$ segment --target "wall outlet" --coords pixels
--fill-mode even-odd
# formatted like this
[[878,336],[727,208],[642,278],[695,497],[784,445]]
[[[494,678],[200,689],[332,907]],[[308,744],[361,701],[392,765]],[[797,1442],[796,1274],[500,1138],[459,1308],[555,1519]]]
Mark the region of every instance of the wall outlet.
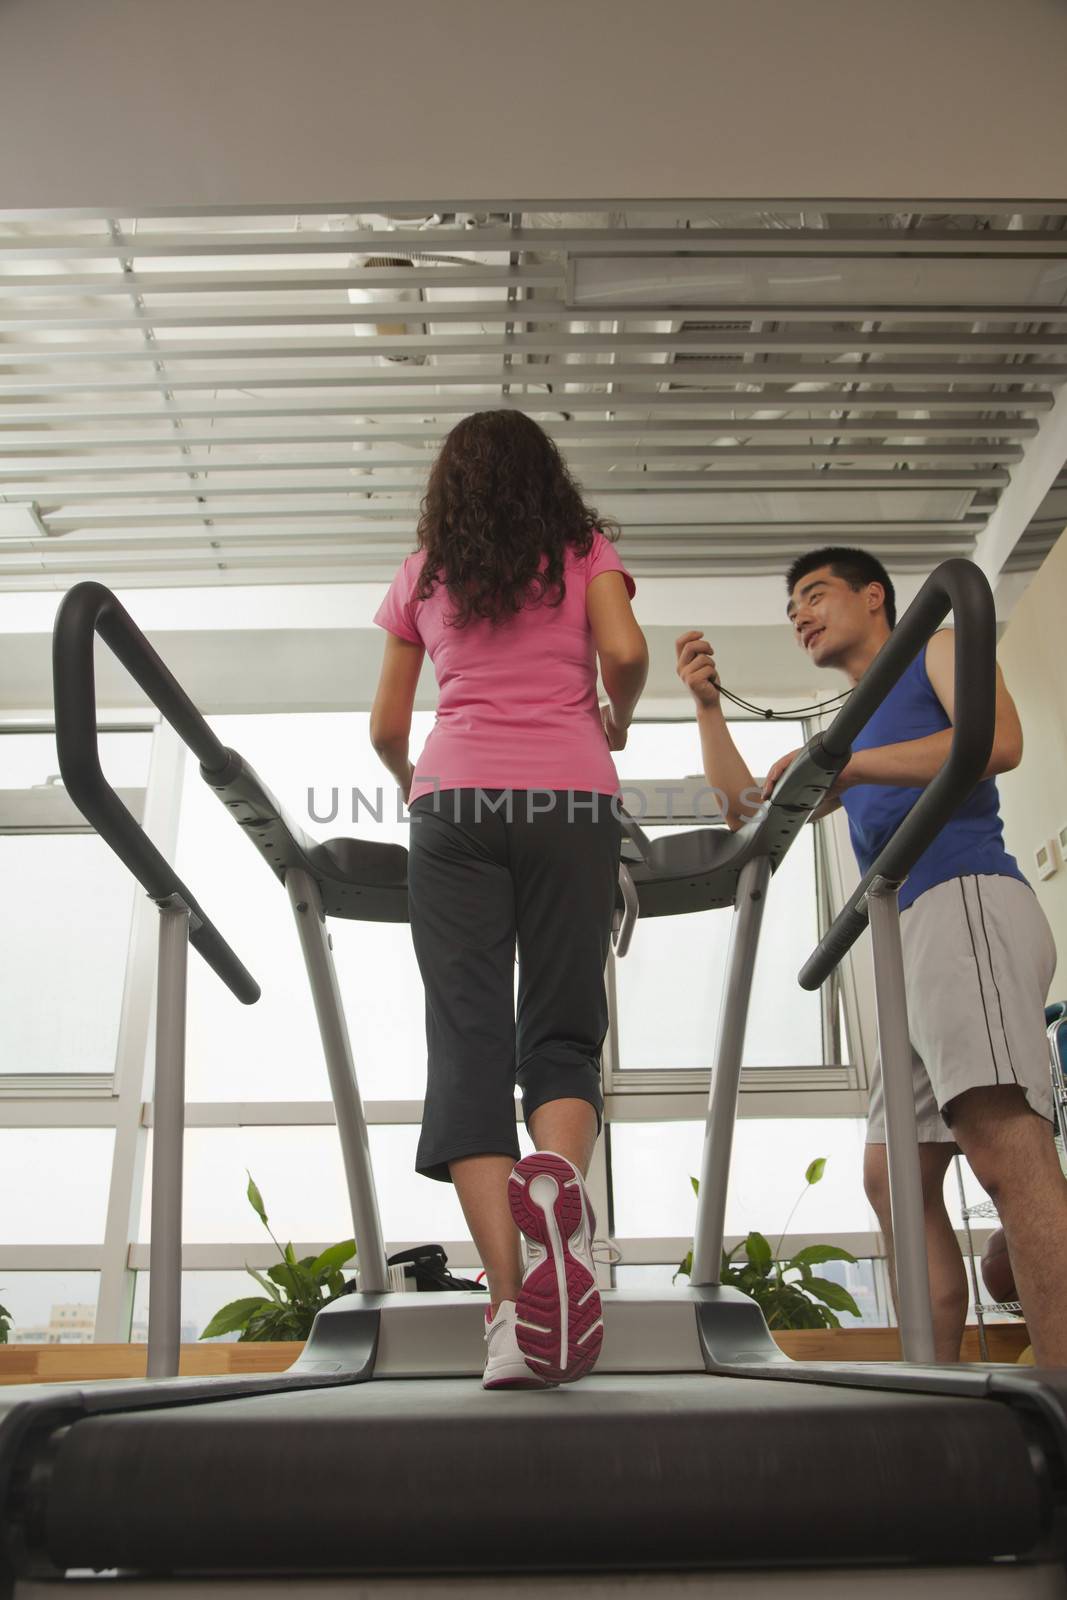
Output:
[[1056,844],[1054,840],[1050,839],[1043,842],[1036,848],[1034,854],[1037,874],[1042,880],[1051,876],[1058,870],[1058,861],[1056,851]]

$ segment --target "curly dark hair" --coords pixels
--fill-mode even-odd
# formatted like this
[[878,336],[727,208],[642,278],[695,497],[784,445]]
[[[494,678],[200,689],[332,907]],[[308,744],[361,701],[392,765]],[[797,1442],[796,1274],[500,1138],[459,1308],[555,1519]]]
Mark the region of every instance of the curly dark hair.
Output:
[[415,589],[415,598],[428,600],[436,584],[444,583],[452,603],[451,626],[464,626],[476,617],[500,623],[530,604],[560,605],[565,595],[564,558],[568,544],[579,556],[589,552],[597,528],[609,539],[618,538],[618,528],[585,503],[555,442],[529,417],[516,409],[475,412],[458,423],[447,436],[430,473],[419,520],[417,544],[427,555]]

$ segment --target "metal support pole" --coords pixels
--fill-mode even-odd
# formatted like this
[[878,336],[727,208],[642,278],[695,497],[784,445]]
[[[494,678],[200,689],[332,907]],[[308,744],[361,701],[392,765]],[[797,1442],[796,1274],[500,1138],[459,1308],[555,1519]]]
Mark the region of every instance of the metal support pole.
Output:
[[389,1292],[390,1286],[366,1126],[348,1030],[317,884],[307,872],[290,867],[286,873],[286,888],[295,919],[313,998],[334,1104],[357,1250],[357,1277],[361,1292]]
[[912,1066],[898,900],[899,885],[879,878],[870,885],[868,901],[875,978],[876,1010],[884,1096],[894,1262],[903,1359],[926,1364],[935,1362],[935,1352]]
[[176,896],[160,903],[156,1009],[156,1036],[153,1111],[151,1222],[147,1374],[151,1379],[177,1376],[180,1346],[182,1264],[182,1190],[185,1090],[185,1053],[188,944],[191,916],[189,908]]
[[714,1056],[700,1178],[700,1187],[690,1283],[694,1286],[718,1284],[721,1280],[721,1257],[725,1225],[726,1200],[746,1027],[761,923],[770,871],[770,857],[759,855],[745,864],[739,875]]

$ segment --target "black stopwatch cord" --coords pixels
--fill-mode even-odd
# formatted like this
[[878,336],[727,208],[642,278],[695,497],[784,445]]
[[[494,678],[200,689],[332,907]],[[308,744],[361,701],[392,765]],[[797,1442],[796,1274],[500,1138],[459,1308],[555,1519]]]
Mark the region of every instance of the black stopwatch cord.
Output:
[[736,695],[719,684],[717,686],[719,694],[741,708],[766,720],[794,720],[799,716],[816,712],[831,708],[837,708],[848,699],[852,691],[844,691],[839,695],[822,702],[781,712],[759,707]]

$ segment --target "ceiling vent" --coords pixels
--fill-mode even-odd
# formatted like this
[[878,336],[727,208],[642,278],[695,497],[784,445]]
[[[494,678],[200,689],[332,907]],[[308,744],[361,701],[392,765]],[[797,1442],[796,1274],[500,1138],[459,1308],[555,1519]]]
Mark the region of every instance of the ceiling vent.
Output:
[[[731,364],[743,360],[747,352],[739,349],[721,351],[675,350],[670,366],[680,366],[690,362],[717,362]],[[681,333],[721,332],[748,334],[752,331],[752,320],[738,321],[706,320],[684,320],[677,329]],[[691,384],[684,387],[691,388]]]

